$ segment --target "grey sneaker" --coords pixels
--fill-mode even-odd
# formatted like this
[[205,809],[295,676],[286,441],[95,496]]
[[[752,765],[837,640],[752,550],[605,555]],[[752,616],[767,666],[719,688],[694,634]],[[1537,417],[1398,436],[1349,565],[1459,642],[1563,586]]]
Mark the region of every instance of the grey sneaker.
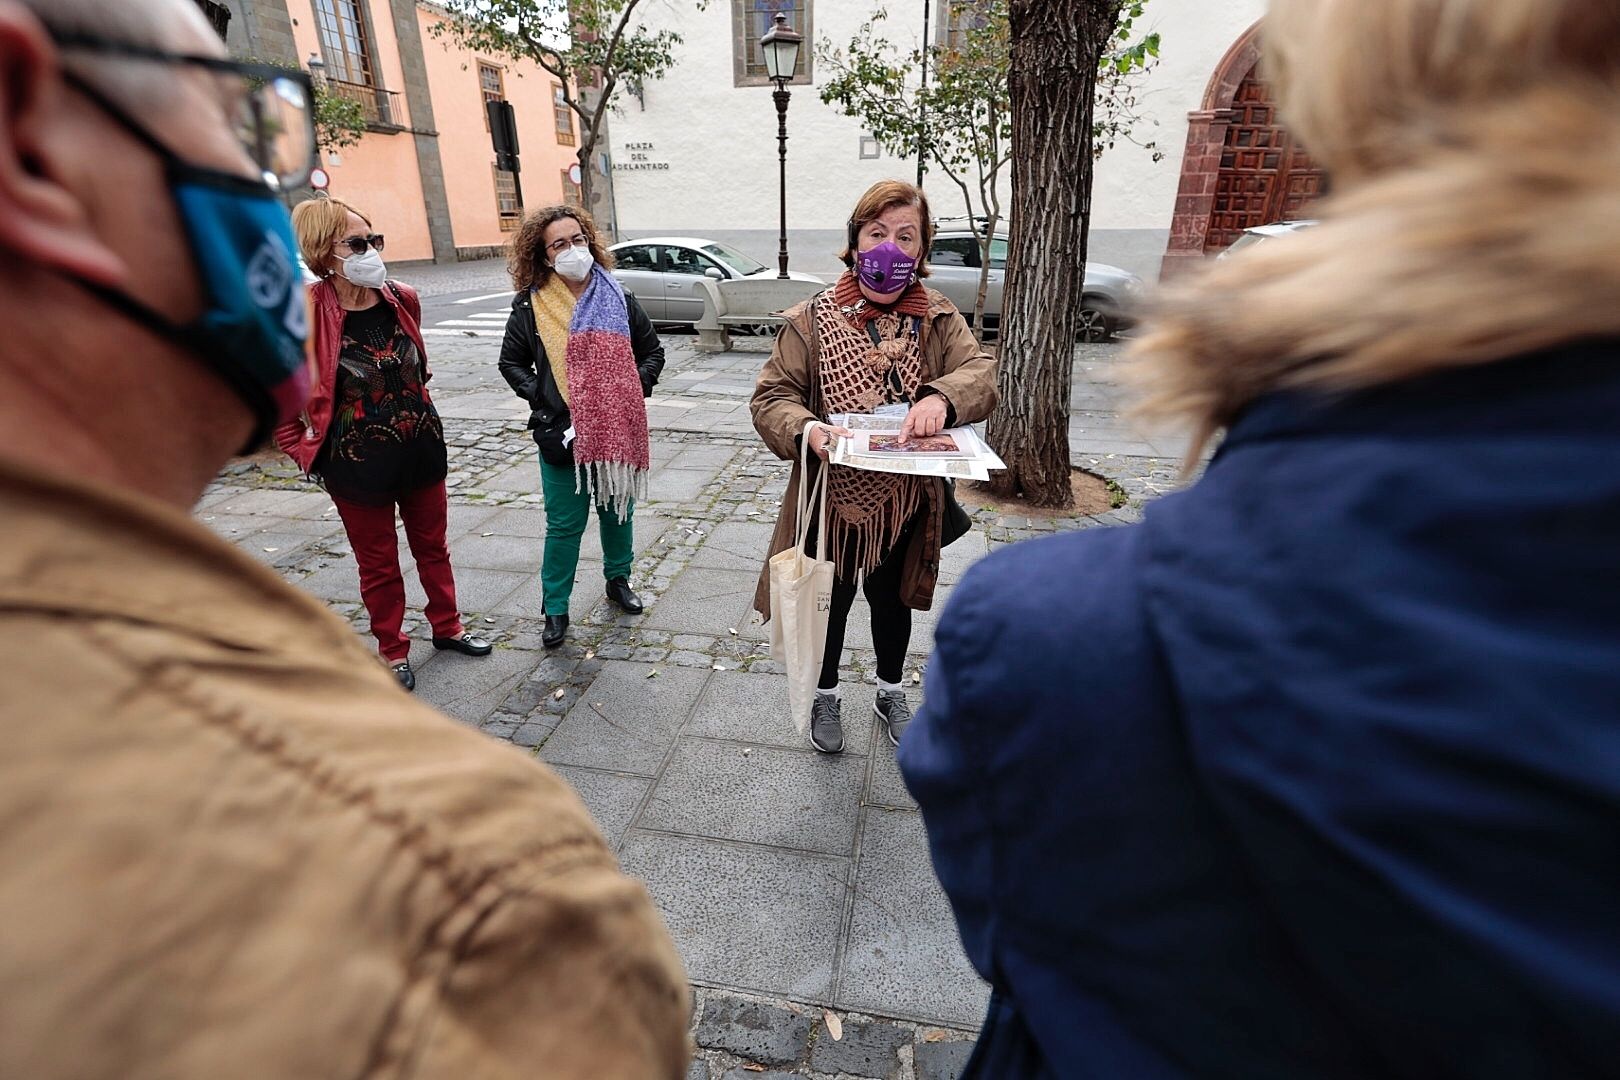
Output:
[[824,753],[833,754],[841,752],[844,746],[840,699],[826,695],[817,694],[813,706],[810,727],[811,742],[815,749]]
[[897,746],[906,728],[914,718],[904,691],[894,692],[879,690],[874,710],[879,718],[884,722],[888,737],[892,744]]

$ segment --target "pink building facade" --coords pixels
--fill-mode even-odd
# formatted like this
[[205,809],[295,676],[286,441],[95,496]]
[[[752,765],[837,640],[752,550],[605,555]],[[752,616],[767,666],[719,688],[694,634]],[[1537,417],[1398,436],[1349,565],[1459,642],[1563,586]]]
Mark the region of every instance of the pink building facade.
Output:
[[[224,0],[226,41],[233,53],[306,67],[333,93],[360,103],[367,127],[358,144],[321,152],[330,192],[361,208],[387,237],[389,263],[446,262],[498,253],[520,220],[519,200],[527,208],[577,199],[567,171],[575,161],[578,122],[557,102],[558,82],[535,64],[471,53],[433,31],[446,19],[443,9],[424,0]],[[521,171],[518,175],[498,170],[484,107],[492,97],[511,102],[518,127]]]

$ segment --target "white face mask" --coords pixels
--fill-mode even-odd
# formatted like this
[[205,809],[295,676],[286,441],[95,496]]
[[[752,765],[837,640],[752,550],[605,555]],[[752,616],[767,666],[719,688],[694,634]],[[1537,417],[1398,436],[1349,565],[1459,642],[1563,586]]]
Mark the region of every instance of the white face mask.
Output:
[[340,274],[356,286],[371,288],[379,288],[387,281],[387,268],[379,253],[370,248],[364,254],[349,256],[342,261]]
[[587,279],[595,265],[595,261],[588,247],[572,247],[555,258],[553,265],[555,270],[564,277],[576,283]]

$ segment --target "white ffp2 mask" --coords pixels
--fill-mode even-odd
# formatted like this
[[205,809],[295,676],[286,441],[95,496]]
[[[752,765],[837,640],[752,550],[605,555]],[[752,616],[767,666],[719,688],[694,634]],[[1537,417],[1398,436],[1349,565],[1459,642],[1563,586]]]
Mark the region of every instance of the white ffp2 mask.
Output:
[[364,254],[349,256],[342,261],[341,275],[356,286],[371,288],[379,288],[387,281],[387,268],[379,253],[370,248]]
[[588,247],[572,247],[555,258],[553,265],[557,272],[571,281],[578,282],[586,280],[595,265],[595,261]]

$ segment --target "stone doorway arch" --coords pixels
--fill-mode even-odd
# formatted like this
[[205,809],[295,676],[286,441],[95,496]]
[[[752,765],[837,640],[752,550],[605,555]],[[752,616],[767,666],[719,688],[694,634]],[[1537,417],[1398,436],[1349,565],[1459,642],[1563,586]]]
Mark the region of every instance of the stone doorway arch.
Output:
[[1238,39],[1219,64],[1205,94],[1201,109],[1189,115],[1188,141],[1168,246],[1160,275],[1167,279],[1229,245],[1243,229],[1296,216],[1325,186],[1324,174],[1314,165],[1277,118],[1269,87],[1259,76],[1261,24],[1257,23]]

